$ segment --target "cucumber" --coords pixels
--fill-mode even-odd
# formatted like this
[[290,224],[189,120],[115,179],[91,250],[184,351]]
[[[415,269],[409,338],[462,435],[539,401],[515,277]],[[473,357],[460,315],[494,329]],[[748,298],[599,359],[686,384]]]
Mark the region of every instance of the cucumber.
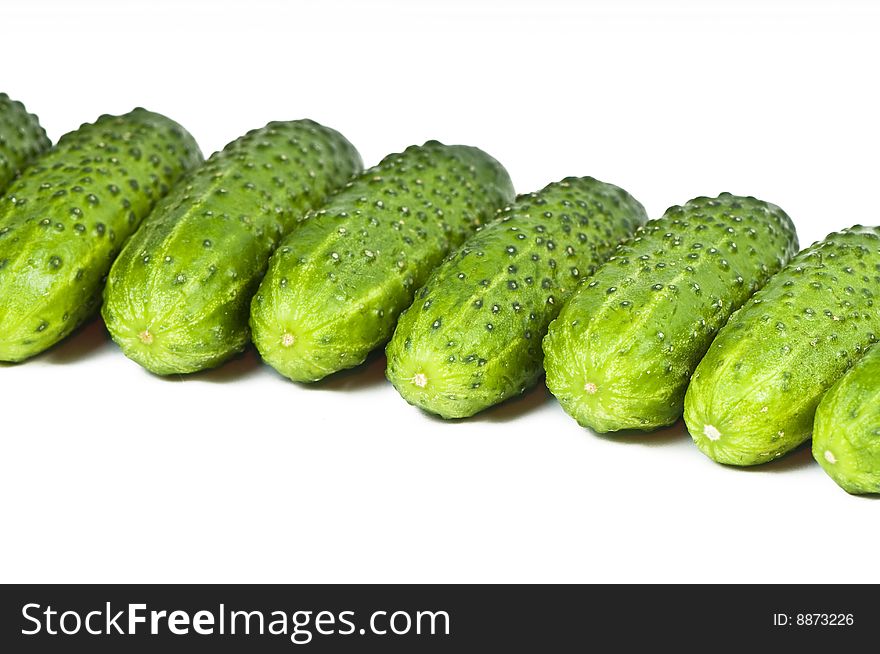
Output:
[[795,448],[810,437],[816,408],[823,395],[880,335],[880,312],[873,302],[880,296],[880,228],[856,226],[836,233],[802,251],[728,322],[695,372],[685,402],[685,421],[698,448],[715,461],[736,465],[750,465],[768,462]]
[[402,315],[386,351],[388,360],[387,376],[406,401],[445,418],[467,417],[533,387],[543,372],[541,342],[549,324],[580,281],[589,276],[620,242],[647,219],[643,206],[620,188],[586,177],[571,177],[519,198],[494,222],[482,228],[433,272],[412,306]]
[[104,295],[103,316],[112,337],[127,356],[155,374],[189,373],[218,365],[243,349],[249,341],[248,319],[251,299],[265,271],[271,253],[281,239],[307,211],[362,170],[360,155],[340,133],[309,120],[270,123],[228,144],[223,150],[214,154],[161,201],[121,253],[111,269]]
[[50,147],[51,143],[35,115],[29,114],[22,103],[11,100],[7,94],[0,92],[0,195],[27,164]]
[[823,397],[818,406],[815,415],[812,448],[813,456],[836,483],[849,493],[857,494],[880,493],[880,347],[872,346],[869,352],[838,380]]
[[184,173],[202,160],[197,143],[182,127],[165,117],[139,108],[122,116],[105,116],[63,136],[56,146],[28,167],[0,201],[0,361],[22,361],[57,343],[91,315],[99,305],[104,278],[120,248],[155,204]]
[[663,217],[644,224],[574,295],[550,327],[544,342],[546,383],[566,411],[582,425],[601,433],[629,429],[650,430],[670,425],[681,417],[684,397],[689,378],[717,332],[732,313],[797,251],[797,235],[790,219],[779,207],[756,199],[723,193],[716,198],[701,197],[667,210]]
[[449,250],[513,199],[512,185],[505,169],[486,153],[468,146],[447,146],[431,140],[422,146],[411,146],[402,153],[389,155],[346,187],[319,210],[310,214],[282,243],[273,256],[252,305],[251,320],[254,341],[265,362],[294,381],[315,381],[337,371],[357,365],[389,338],[400,312],[412,302],[414,293]]

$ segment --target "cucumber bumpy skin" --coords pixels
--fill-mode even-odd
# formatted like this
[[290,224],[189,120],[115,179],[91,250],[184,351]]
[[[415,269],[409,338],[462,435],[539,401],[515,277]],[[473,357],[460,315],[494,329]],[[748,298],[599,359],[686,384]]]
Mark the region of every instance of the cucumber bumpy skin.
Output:
[[273,122],[230,143],[180,183],[156,207],[135,235],[131,238],[112,267],[104,294],[103,316],[111,335],[127,356],[155,374],[190,373],[221,364],[247,346],[250,336],[248,324],[251,299],[266,269],[272,250],[304,214],[362,170],[361,157],[340,133],[309,120]]
[[51,143],[35,115],[29,114],[22,103],[11,100],[7,94],[0,92],[0,195],[26,165],[50,147]]
[[824,395],[817,408],[815,417],[812,447],[813,456],[837,484],[850,494],[880,494],[880,347],[874,345],[867,354],[860,360]]
[[717,462],[736,465],[752,465],[774,460],[802,443],[811,436],[815,411],[822,396],[880,335],[880,313],[873,303],[880,294],[880,228],[856,226],[836,233],[802,251],[728,322],[695,372],[685,400],[685,422],[699,450]]
[[58,342],[94,313],[99,305],[104,278],[118,251],[155,204],[185,172],[203,160],[195,140],[182,127],[165,117],[139,108],[122,116],[105,116],[63,136],[56,146],[28,167],[0,201],[0,361],[20,361],[37,354]]
[[582,425],[601,433],[629,429],[650,430],[670,425],[681,417],[684,397],[689,378],[714,337],[732,314],[797,251],[797,236],[790,218],[778,207],[756,199],[723,193],[716,198],[701,197],[671,208],[659,219],[649,221],[602,266],[588,283],[582,285],[553,322],[543,342],[547,385],[566,411]]
[[316,381],[336,371],[355,366],[390,337],[400,312],[411,304],[414,293],[449,250],[513,199],[513,188],[507,172],[496,160],[474,147],[445,145],[432,140],[421,146],[411,146],[402,153],[389,155],[346,187],[319,210],[310,214],[282,243],[270,260],[269,269],[252,303],[251,323],[254,341],[265,362],[294,381]]
[[643,206],[622,189],[587,177],[571,177],[519,198],[502,213],[502,218],[482,228],[435,270],[417,295],[414,304],[404,313],[386,350],[388,361],[387,376],[407,402],[448,419],[467,417],[533,387],[543,373],[541,341],[551,321],[580,281],[593,273],[619,243],[647,219]]

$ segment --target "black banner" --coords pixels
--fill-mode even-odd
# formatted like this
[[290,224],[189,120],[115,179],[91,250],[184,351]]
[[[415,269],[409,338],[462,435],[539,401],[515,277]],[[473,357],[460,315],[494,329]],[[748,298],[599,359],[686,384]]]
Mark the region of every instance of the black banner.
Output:
[[661,646],[744,647],[802,644],[839,646],[878,641],[877,586],[629,585],[505,585],[483,586],[443,585],[211,585],[189,586],[147,585],[25,585],[2,587],[0,651],[17,653],[84,651],[92,653],[138,651],[183,652],[433,652],[480,651],[460,648],[491,647],[493,651],[561,652],[596,647],[599,651],[637,646],[650,649]]

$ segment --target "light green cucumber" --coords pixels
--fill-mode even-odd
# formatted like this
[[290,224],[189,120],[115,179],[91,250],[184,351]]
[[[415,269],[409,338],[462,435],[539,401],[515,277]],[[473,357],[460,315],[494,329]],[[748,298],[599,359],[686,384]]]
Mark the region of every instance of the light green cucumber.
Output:
[[183,180],[156,208],[128,243],[112,267],[105,290],[102,313],[111,335],[127,356],[156,374],[189,373],[218,365],[243,349],[249,341],[248,319],[251,299],[266,269],[270,255],[282,237],[312,208],[362,170],[361,158],[355,149],[340,133],[309,120],[273,122],[234,141]]
[[55,147],[30,165],[0,199],[0,361],[19,361],[38,354],[63,338],[97,310],[105,277],[118,251],[155,204],[186,171],[201,162],[201,154],[195,141],[181,126],[165,117],[139,108],[119,117],[106,115],[63,136]]
[[330,199],[321,209],[313,212],[279,245],[252,304],[251,321],[254,342],[265,361],[294,381],[316,381],[336,371],[355,366],[390,337],[400,312],[412,303],[414,293],[447,252],[514,198],[512,185],[505,169],[485,152],[469,146],[447,146],[432,140],[421,146],[411,146],[402,153],[389,155]]
[[802,251],[737,313],[719,334],[694,374],[685,402],[685,421],[698,448],[715,461],[736,465],[752,465],[770,461],[797,447],[811,436],[816,406],[827,391],[880,335],[880,312],[876,303],[880,295],[880,228],[856,226],[833,234]]
[[532,387],[543,373],[541,342],[549,324],[580,281],[592,274],[596,267],[647,218],[641,204],[620,188],[586,177],[571,177],[519,198],[503,212],[501,218],[482,228],[437,268],[416,296],[414,304],[403,314],[386,350],[388,361],[387,376],[407,402],[446,418],[467,417]]
[[725,193],[715,198],[701,197],[671,208],[661,217],[639,228],[567,303],[549,329],[543,344],[547,385],[566,411],[582,425],[602,433],[627,429],[650,430],[670,425],[681,417],[685,392],[691,375],[717,332],[732,314],[797,251],[797,236],[791,220],[779,207],[750,197],[740,197]]
[[814,423],[812,450],[815,458],[836,483],[849,493],[858,494],[880,494],[880,347],[872,346],[869,352],[861,359],[824,395],[817,408]]
[[0,93],[0,195],[26,165],[51,146],[50,142],[36,115],[29,114],[22,103],[10,99],[6,93]]

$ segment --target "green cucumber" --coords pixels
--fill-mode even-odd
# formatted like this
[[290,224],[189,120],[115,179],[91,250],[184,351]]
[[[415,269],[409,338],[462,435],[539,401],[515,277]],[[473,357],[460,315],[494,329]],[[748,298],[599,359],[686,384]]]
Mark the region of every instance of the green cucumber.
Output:
[[880,347],[872,346],[869,352],[852,367],[823,397],[819,404],[815,414],[812,448],[814,457],[837,484],[850,493],[859,494],[880,493]]
[[568,413],[583,426],[602,432],[630,429],[650,430],[670,425],[681,417],[685,392],[692,372],[729,316],[784,265],[797,248],[797,234],[788,216],[778,207],[756,199],[723,193],[716,198],[701,197],[671,208],[659,219],[649,221],[604,264],[588,282],[582,285],[553,322],[544,341],[546,378],[548,387]]
[[770,461],[797,447],[811,436],[816,408],[825,393],[880,335],[880,312],[873,302],[880,297],[880,228],[856,226],[836,233],[802,251],[728,322],[695,372],[685,402],[685,421],[698,448],[715,461],[736,465],[753,465]]
[[446,418],[465,418],[534,386],[543,372],[541,342],[549,324],[580,281],[593,273],[618,244],[647,219],[643,206],[622,189],[587,177],[571,177],[519,198],[502,213],[501,219],[483,227],[437,269],[417,294],[415,303],[402,315],[386,351],[388,360],[387,376],[407,402]]
[[0,201],[0,361],[18,361],[36,355],[64,338],[98,309],[104,279],[118,251],[155,204],[184,173],[202,160],[197,143],[182,127],[165,117],[139,108],[122,116],[105,116],[61,137],[57,145],[27,168]]
[[27,164],[50,147],[51,143],[35,115],[29,114],[22,103],[11,100],[7,94],[0,92],[0,195]]
[[390,337],[399,314],[412,302],[413,294],[448,251],[513,199],[512,185],[505,169],[486,153],[468,146],[447,146],[432,140],[421,146],[411,146],[402,153],[389,155],[346,187],[319,210],[312,213],[279,245],[252,304],[251,321],[254,342],[266,362],[294,381],[316,381],[336,371],[355,366]]
[[156,374],[188,373],[219,365],[244,348],[249,341],[248,319],[251,299],[265,271],[272,251],[303,215],[362,170],[360,155],[340,133],[309,120],[271,123],[236,140],[212,156],[162,200],[120,254],[109,274],[102,313],[111,335],[127,356]]

